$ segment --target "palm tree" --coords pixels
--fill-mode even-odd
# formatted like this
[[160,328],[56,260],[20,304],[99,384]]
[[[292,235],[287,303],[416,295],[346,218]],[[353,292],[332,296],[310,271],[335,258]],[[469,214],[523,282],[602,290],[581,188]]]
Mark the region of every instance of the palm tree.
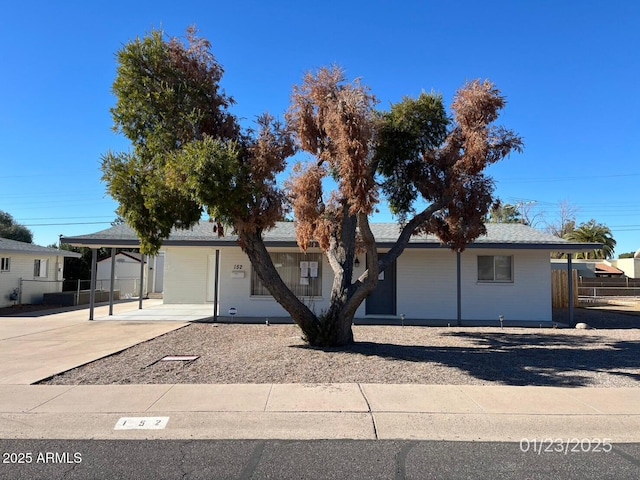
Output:
[[593,219],[588,222],[580,224],[580,226],[568,233],[563,237],[567,240],[578,242],[595,243],[599,243],[603,244],[603,248],[590,251],[578,254],[575,258],[596,259],[604,259],[612,257],[616,243],[612,236],[611,230],[606,225],[600,224]]

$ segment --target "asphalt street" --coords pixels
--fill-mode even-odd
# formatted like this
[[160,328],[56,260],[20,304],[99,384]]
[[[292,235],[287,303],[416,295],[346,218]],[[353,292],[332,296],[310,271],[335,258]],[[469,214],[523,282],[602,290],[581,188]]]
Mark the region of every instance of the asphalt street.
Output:
[[1,459],[0,478],[13,480],[56,479],[209,479],[396,479],[578,479],[640,479],[640,443],[598,444],[598,439],[567,439],[533,443],[534,438],[518,443],[423,441],[360,441],[344,440],[300,441],[256,440],[228,441],[195,440],[191,441],[65,440],[0,440]]

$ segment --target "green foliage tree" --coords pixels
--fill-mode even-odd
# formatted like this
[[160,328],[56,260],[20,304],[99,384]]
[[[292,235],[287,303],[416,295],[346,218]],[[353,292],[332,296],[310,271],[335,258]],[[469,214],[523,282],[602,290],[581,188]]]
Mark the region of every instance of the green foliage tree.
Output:
[[580,224],[579,226],[565,235],[565,239],[578,242],[597,243],[603,244],[603,248],[583,253],[577,254],[575,258],[596,259],[605,259],[612,258],[616,243],[609,228],[606,225],[595,222],[597,221],[593,219],[588,222]]
[[[117,129],[133,142],[133,152],[104,155],[102,169],[109,193],[121,204],[117,212],[140,236],[143,253],[155,254],[173,227],[186,228],[196,223],[204,211],[215,220],[218,234],[223,236],[225,225],[232,228],[258,276],[275,299],[287,310],[312,345],[335,346],[353,343],[352,320],[359,305],[376,289],[378,273],[385,270],[403,251],[413,233],[432,232],[453,249],[460,250],[485,231],[484,220],[493,201],[493,181],[483,173],[486,166],[522,149],[522,140],[511,131],[493,125],[506,101],[491,82],[469,82],[458,92],[449,118],[440,95],[424,94],[417,99],[406,99],[386,112],[375,112],[376,98],[359,82],[347,82],[340,68],[326,68],[305,76],[303,83],[294,89],[286,127],[267,115],[259,117],[255,131],[242,131],[228,109],[233,101],[219,90],[222,69],[210,52],[210,44],[189,29],[186,42],[166,38],[158,31],[125,45],[118,55],[119,68],[113,90],[119,101],[112,111]],[[285,285],[272,262],[261,235],[286,215],[290,207],[294,212],[298,244],[303,251],[316,241],[327,257],[334,275],[329,311],[317,316]],[[379,258],[368,219],[383,194],[401,221],[399,240],[384,257]],[[283,190],[275,180],[298,147],[316,157],[308,166],[299,165]],[[357,251],[366,250],[366,272],[354,279],[353,264]],[[324,193],[322,179],[330,174],[338,185],[328,198]],[[426,208],[416,209],[418,199],[428,203]]]
[[634,258],[636,252],[626,252],[621,254],[620,254],[618,258],[622,259],[629,258]]
[[498,202],[491,209],[489,214],[488,221],[492,223],[524,223],[524,220],[517,206],[510,204],[502,204]]
[[12,216],[8,213],[0,210],[0,238],[4,238],[29,243],[33,243],[33,234],[30,229],[16,222]]

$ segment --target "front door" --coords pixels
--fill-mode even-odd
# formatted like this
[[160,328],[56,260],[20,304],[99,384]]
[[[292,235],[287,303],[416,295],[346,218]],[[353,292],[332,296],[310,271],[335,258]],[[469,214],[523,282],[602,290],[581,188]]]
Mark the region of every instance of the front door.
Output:
[[396,315],[396,262],[393,262],[386,270],[379,275],[376,289],[367,297],[365,309],[367,315]]

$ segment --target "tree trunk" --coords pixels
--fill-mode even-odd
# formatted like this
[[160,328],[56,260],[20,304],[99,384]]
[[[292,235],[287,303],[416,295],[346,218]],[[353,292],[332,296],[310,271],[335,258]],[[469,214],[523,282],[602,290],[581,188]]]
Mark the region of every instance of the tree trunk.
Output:
[[296,324],[302,329],[306,336],[319,328],[319,321],[315,314],[301,301],[297,297],[286,285],[281,278],[274,265],[261,237],[261,232],[240,232],[239,237],[240,243],[243,250],[249,258],[253,267],[265,286],[277,302],[281,304],[285,310],[289,313]]
[[282,305],[303,332],[305,340],[312,346],[327,347],[340,347],[354,343],[352,325],[357,309],[375,289],[379,272],[383,271],[402,253],[415,229],[442,206],[438,203],[434,203],[415,217],[404,227],[398,240],[388,253],[379,261],[375,241],[365,214],[358,214],[357,222],[367,256],[366,271],[352,284],[353,262],[355,255],[355,233],[356,223],[354,217],[345,216],[341,238],[335,238],[329,251],[325,252],[333,269],[334,276],[329,309],[325,312],[317,316],[285,285],[277,271],[265,246],[260,232],[239,232],[240,245],[248,256],[257,274],[276,301]]
[[323,346],[336,347],[349,345],[354,343],[352,327],[353,319],[354,315],[348,315],[344,308],[340,308],[341,305],[333,302],[326,314],[321,315],[320,321],[322,326],[322,334],[316,340],[316,346]]
[[337,275],[331,292],[331,305],[328,311],[324,314],[317,316],[301,301],[295,296],[282,280],[273,264],[259,232],[255,233],[243,233],[239,235],[242,248],[249,258],[256,272],[275,300],[279,302],[291,316],[294,321],[301,329],[307,342],[312,346],[327,347],[336,347],[348,345],[353,343],[352,325],[355,309],[349,307],[349,291],[343,280],[343,272]]

